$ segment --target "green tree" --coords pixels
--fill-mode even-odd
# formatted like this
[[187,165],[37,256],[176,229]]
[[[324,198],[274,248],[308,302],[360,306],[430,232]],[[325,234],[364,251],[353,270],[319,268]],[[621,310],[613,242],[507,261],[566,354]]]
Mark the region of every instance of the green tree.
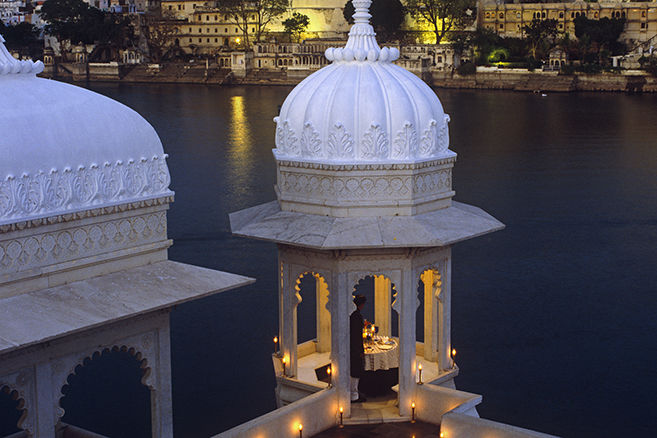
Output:
[[72,44],[82,43],[87,44],[106,44],[115,49],[125,46],[127,42],[133,35],[133,27],[128,17],[103,11],[89,5],[81,0],[46,0],[43,4],[41,10],[41,16],[47,23],[45,27],[46,32],[57,37],[61,42],[68,41]]
[[15,25],[6,26],[0,21],[0,33],[6,40],[5,45],[8,49],[16,51],[22,55],[28,56],[34,59],[40,57],[43,51],[43,41],[39,41],[39,30],[31,24],[27,22],[22,22]]
[[251,41],[260,42],[272,20],[284,14],[289,6],[289,0],[219,0],[218,4],[219,8],[228,18],[233,23],[239,28],[244,37],[244,45],[248,51],[251,47]]
[[461,30],[473,24],[476,19],[476,0],[407,0],[406,5],[410,13],[413,18],[426,20],[433,28],[436,38],[436,44],[439,44],[441,41],[449,32]]
[[556,19],[548,19],[542,20],[538,18],[534,18],[531,23],[522,27],[522,31],[529,42],[529,49],[533,57],[536,58],[538,49],[541,48],[542,53],[546,48],[544,41],[547,41],[551,45],[558,33],[558,28],[557,30],[558,23]]
[[579,52],[579,46],[578,41],[571,36],[570,33],[566,32],[557,40],[557,47],[565,53],[567,61],[572,61],[578,56]]
[[300,39],[300,35],[306,30],[308,26],[310,21],[308,16],[295,12],[292,17],[285,20],[281,23],[283,24],[285,33],[291,36],[297,43]]
[[[372,15],[371,22],[372,26],[377,30],[383,30],[389,32],[397,31],[400,27],[405,15],[405,9],[400,0],[374,0],[370,8],[370,14]],[[354,24],[353,16],[355,9],[351,0],[344,5],[343,15],[346,21],[350,24]]]
[[574,19],[575,27],[575,36],[580,40],[582,36],[586,35],[590,38],[591,42],[596,44],[599,49],[604,48],[612,53],[612,55],[622,55],[625,51],[625,47],[619,40],[620,36],[624,29],[626,20],[625,18],[609,18],[605,17],[598,20],[590,20],[583,15]]

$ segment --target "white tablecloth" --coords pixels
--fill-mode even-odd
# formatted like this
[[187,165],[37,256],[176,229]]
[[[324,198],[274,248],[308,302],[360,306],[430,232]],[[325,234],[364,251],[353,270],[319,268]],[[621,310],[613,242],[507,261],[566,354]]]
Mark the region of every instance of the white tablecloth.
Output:
[[399,352],[398,343],[395,339],[390,341],[394,342],[393,348],[387,350],[381,349],[378,343],[366,344],[365,347],[364,369],[367,371],[386,370],[399,367]]

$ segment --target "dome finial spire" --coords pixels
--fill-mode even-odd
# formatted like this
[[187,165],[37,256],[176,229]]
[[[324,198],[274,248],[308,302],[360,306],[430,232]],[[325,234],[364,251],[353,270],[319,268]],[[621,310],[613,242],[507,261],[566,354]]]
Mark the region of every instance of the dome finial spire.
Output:
[[351,0],[355,10],[353,16],[354,20],[354,24],[351,28],[348,40],[344,48],[329,48],[325,53],[326,58],[331,61],[367,61],[372,62],[376,61],[387,62],[391,62],[397,59],[399,55],[399,51],[395,48],[390,49],[386,48],[382,49],[378,46],[374,29],[370,23],[371,14],[369,12],[369,8],[372,4],[372,0]]

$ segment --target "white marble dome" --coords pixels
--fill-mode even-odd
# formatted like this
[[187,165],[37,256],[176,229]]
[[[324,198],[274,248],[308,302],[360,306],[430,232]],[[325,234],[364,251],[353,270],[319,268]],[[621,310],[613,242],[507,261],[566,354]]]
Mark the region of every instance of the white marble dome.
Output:
[[436,94],[419,78],[407,70],[392,63],[400,55],[396,48],[378,48],[368,11],[371,0],[355,0],[355,24],[351,29],[346,47],[328,49],[325,56],[333,63],[311,75],[294,88],[285,101],[278,117],[273,120],[277,123],[275,155],[277,159],[328,163],[403,162],[427,160],[455,155],[449,149],[448,118]]
[[151,199],[172,194],[169,188],[170,178],[161,141],[152,126],[133,110],[111,99],[76,86],[35,77],[44,68],[42,62],[18,61],[9,54],[0,38],[0,192],[0,225],[78,211]]

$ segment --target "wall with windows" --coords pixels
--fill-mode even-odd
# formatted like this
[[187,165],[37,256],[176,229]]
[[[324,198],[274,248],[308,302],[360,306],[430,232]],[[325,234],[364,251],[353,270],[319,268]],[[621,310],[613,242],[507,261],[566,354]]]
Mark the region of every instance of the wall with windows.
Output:
[[575,28],[574,19],[580,16],[585,16],[590,19],[611,18],[626,18],[626,27],[620,38],[629,45],[646,41],[657,35],[657,3],[653,2],[603,3],[596,3],[574,2],[575,3],[543,3],[509,4],[480,4],[479,11],[479,22],[482,27],[493,30],[501,36],[516,37],[522,37],[522,27],[529,24],[534,19],[555,19],[558,23],[558,30],[562,32],[568,32],[574,35]]

